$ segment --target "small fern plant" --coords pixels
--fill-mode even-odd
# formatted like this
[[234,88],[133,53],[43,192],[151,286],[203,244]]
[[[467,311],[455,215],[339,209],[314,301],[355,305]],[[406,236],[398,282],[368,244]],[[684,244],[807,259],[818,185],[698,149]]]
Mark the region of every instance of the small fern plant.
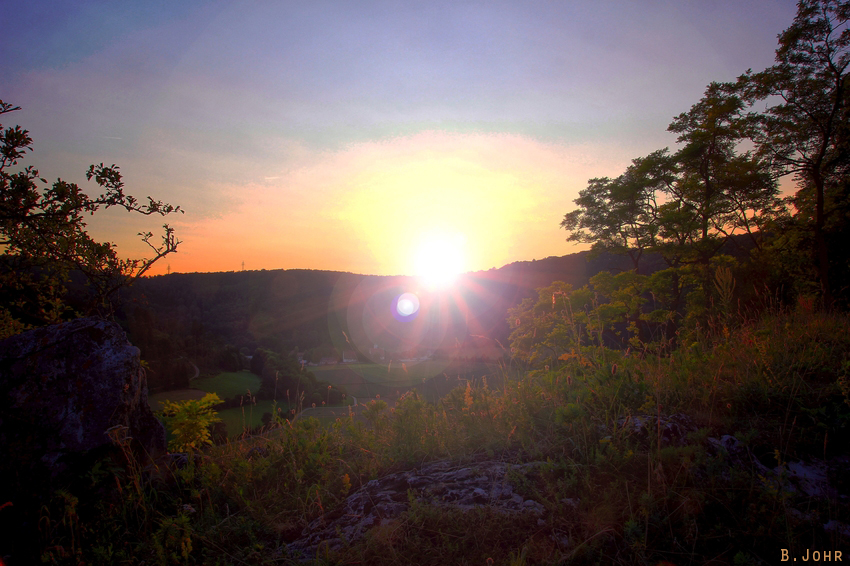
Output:
[[210,432],[210,425],[221,420],[213,407],[223,402],[216,393],[209,393],[199,400],[175,401],[164,401],[162,413],[165,423],[173,437],[169,442],[168,449],[172,452],[190,452],[212,443]]

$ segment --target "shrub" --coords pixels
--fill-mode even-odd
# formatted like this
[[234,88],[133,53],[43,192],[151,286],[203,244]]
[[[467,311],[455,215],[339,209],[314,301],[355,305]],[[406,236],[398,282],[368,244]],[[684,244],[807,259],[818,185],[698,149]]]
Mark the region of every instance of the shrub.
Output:
[[213,442],[210,430],[212,425],[221,420],[213,408],[223,401],[214,393],[209,393],[199,400],[190,400],[178,402],[172,401],[164,401],[164,407],[162,412],[165,422],[173,436],[168,446],[169,450],[178,452],[193,451]]

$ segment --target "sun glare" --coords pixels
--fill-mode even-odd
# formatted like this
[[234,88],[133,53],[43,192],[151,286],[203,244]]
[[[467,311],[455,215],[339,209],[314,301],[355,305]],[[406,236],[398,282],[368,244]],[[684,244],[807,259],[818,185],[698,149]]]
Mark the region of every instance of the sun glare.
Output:
[[415,253],[415,274],[427,285],[433,288],[444,288],[452,284],[458,275],[463,272],[465,265],[465,259],[463,250],[464,238],[459,234],[442,234],[429,234],[421,239]]

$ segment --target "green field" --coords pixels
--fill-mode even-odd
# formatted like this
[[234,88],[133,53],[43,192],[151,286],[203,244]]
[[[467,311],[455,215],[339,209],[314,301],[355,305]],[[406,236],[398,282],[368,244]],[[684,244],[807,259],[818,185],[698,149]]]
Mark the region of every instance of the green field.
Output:
[[[248,371],[224,372],[214,376],[191,381],[192,388],[161,392],[149,397],[151,408],[155,411],[162,410],[162,401],[182,401],[202,398],[206,393],[216,393],[220,398],[225,399],[247,394],[249,390],[255,395],[259,389],[261,381],[259,377]],[[251,427],[260,426],[263,413],[272,411],[272,401],[260,400],[254,406],[245,400],[244,417],[242,408],[238,407],[223,410],[218,413],[227,428],[228,436],[233,437],[242,433],[245,426]],[[285,400],[280,406],[285,410],[289,410]]]
[[390,365],[372,363],[319,366],[309,368],[318,380],[342,387],[351,395],[358,397],[373,397],[377,395],[392,395],[409,389],[415,388],[435,402],[453,388],[472,378],[486,376],[491,386],[502,381],[498,376],[504,377],[504,369],[498,365],[476,362],[437,360],[429,360],[423,362],[409,363],[394,362]]
[[[238,436],[244,432],[245,428],[251,428],[259,426],[263,423],[261,420],[264,413],[273,413],[273,401],[269,400],[258,400],[255,404],[247,403],[242,407],[237,407],[223,410],[218,412],[219,416],[225,424],[227,428],[227,435],[232,438]],[[288,406],[285,400],[282,403],[278,400],[278,406],[283,411],[288,411]]]
[[402,387],[412,387],[422,383],[423,379],[427,380],[450,370],[449,362],[442,360],[429,360],[422,362],[394,362],[388,365],[374,363],[342,364],[311,367],[310,369],[318,380],[327,382],[333,385],[339,384],[343,385],[346,378],[352,373],[361,377],[364,381],[378,385]]
[[218,394],[219,398],[226,399],[247,394],[249,389],[255,396],[260,387],[261,380],[258,376],[246,370],[236,372],[224,372],[212,377],[203,378],[191,381],[191,385],[195,388],[208,392]]
[[[430,397],[438,398],[446,393],[444,389],[456,386],[462,382],[455,379],[458,375],[468,376],[470,372],[481,375],[498,371],[498,366],[463,362],[451,362],[443,360],[430,360],[422,362],[410,363],[395,362],[386,365],[373,363],[318,366],[310,368],[318,380],[346,389],[350,395],[362,398],[373,398],[378,395],[392,397],[399,391],[416,388]],[[161,401],[168,400],[176,401],[201,398],[206,392],[215,393],[224,400],[246,394],[250,390],[255,396],[260,386],[260,378],[247,370],[237,372],[224,372],[212,377],[197,379],[191,382],[193,388],[158,393],[149,397],[153,410],[161,410]],[[245,429],[260,426],[263,413],[272,412],[272,400],[258,400],[254,406],[246,400],[244,406],[226,409],[218,412],[227,429],[228,437],[240,436]],[[431,391],[433,385],[432,378],[443,375],[450,379],[438,390]],[[279,405],[284,412],[289,410],[286,398],[278,394]],[[328,415],[327,422],[333,422],[336,417]]]

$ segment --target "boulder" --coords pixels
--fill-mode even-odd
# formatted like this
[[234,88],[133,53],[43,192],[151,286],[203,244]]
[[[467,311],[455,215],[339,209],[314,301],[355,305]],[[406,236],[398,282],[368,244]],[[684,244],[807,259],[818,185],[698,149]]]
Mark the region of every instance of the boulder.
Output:
[[42,489],[58,488],[64,484],[64,476],[74,471],[77,464],[90,461],[91,456],[111,446],[110,430],[132,438],[131,445],[142,458],[158,456],[166,451],[165,430],[148,406],[145,373],[141,366],[139,350],[128,342],[126,335],[117,324],[91,316],[26,332],[0,342],[0,442],[5,454],[0,469],[0,503],[35,494],[40,482]]

